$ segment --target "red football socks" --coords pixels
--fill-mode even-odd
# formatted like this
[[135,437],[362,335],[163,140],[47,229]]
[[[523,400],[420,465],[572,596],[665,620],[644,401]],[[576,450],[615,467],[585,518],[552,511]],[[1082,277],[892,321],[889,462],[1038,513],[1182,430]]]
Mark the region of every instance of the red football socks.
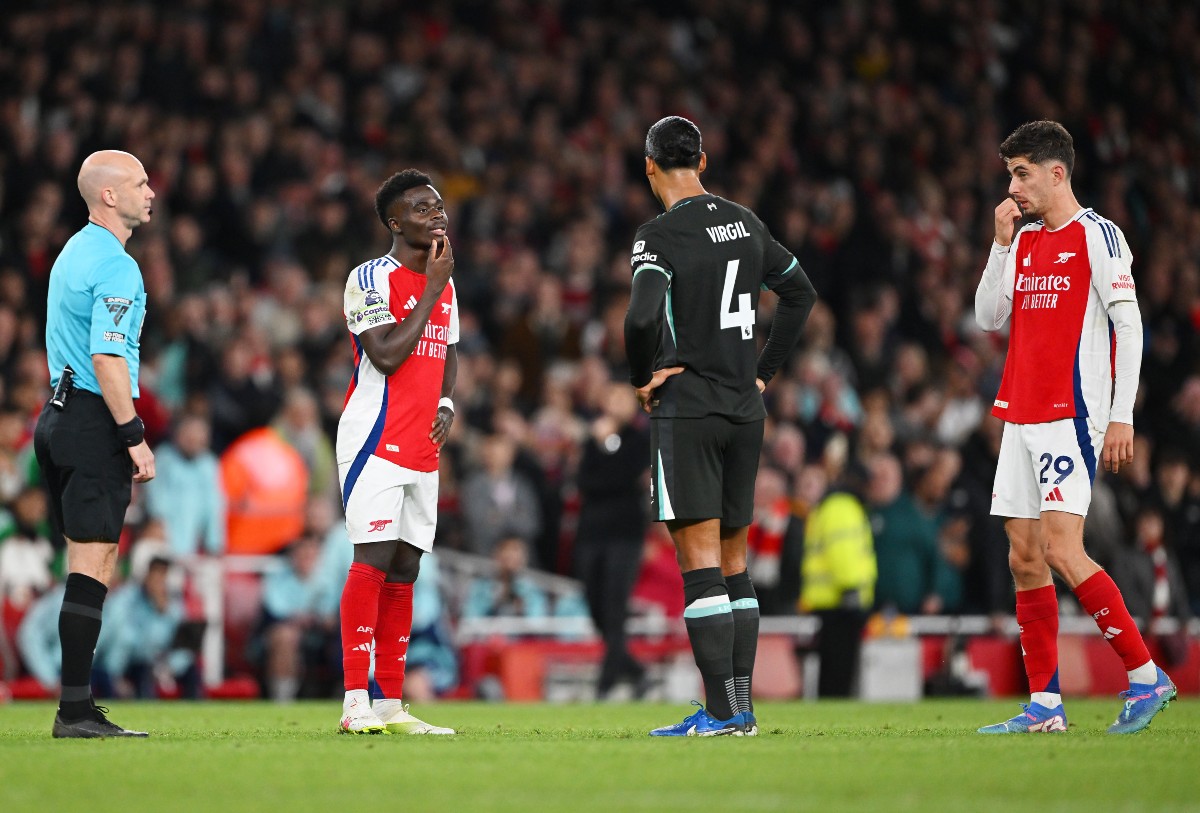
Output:
[[1057,694],[1059,690],[1057,671],[1057,638],[1059,626],[1058,605],[1054,585],[1016,592],[1016,613],[1025,668],[1031,693],[1047,692]]
[[375,659],[375,680],[385,699],[401,699],[405,673],[406,657],[412,626],[413,604],[413,583],[384,583],[379,593]]
[[375,636],[382,589],[386,575],[383,571],[363,563],[353,563],[350,567],[340,602],[341,638],[343,653],[344,684],[347,691],[368,689],[372,642]]
[[1086,612],[1093,617],[1099,628],[1123,662],[1126,671],[1132,671],[1152,660],[1150,654],[1138,629],[1124,602],[1119,589],[1112,579],[1105,571],[1101,570],[1078,585],[1073,592]]

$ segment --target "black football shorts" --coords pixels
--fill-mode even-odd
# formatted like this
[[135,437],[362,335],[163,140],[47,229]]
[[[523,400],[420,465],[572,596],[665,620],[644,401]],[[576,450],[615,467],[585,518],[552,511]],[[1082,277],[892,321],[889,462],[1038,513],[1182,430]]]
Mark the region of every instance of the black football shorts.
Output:
[[747,526],[752,522],[754,488],[763,441],[764,420],[736,424],[723,416],[712,415],[700,418],[665,418],[652,420],[651,508],[653,520],[698,520],[718,518],[723,526],[736,528]]
[[51,520],[57,530],[72,541],[118,541],[124,524],[125,514],[130,502],[134,467],[127,448],[120,440],[114,419],[102,398],[91,392],[77,389],[72,392],[62,412],[47,404],[40,415],[35,432],[35,451],[49,494]]

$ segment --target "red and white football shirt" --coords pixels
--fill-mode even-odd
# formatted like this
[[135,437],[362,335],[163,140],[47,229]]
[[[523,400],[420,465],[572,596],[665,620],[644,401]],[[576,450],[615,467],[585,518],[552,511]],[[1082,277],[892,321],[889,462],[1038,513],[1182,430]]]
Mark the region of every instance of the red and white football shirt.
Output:
[[1107,426],[1111,404],[1115,345],[1107,312],[1112,302],[1137,300],[1131,269],[1131,252],[1119,227],[1084,208],[1067,224],[1055,230],[1047,230],[1041,220],[1020,230],[1006,259],[1001,289],[1012,301],[1009,347],[1002,380],[992,413],[1006,422],[1027,424],[1088,417],[1099,427]]
[[437,301],[422,335],[409,358],[389,377],[380,372],[367,356],[358,337],[366,330],[403,321],[412,311],[426,287],[427,277],[408,269],[388,255],[360,265],[350,273],[344,295],[344,313],[353,343],[355,365],[337,435],[337,458],[340,468],[349,467],[342,488],[345,501],[371,455],[416,472],[432,472],[438,469],[439,449],[429,437],[441,394],[448,345],[459,341],[459,317],[453,283],[448,284]]

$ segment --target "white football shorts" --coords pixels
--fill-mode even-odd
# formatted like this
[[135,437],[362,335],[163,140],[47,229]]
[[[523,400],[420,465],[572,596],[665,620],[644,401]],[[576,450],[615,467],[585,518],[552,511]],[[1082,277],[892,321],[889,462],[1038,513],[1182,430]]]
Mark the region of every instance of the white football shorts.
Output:
[[350,462],[339,464],[339,478],[342,488],[348,537],[353,544],[400,539],[428,553],[432,550],[436,527],[439,480],[437,471],[421,472],[398,466],[371,454],[354,480],[346,497],[346,479],[353,466]]
[[1104,430],[1097,428],[1088,418],[1069,418],[1045,423],[1031,424],[1005,423],[992,495],[991,514],[1009,518],[1039,519],[1042,511],[1057,511],[1086,516],[1092,497],[1092,487],[1103,446]]

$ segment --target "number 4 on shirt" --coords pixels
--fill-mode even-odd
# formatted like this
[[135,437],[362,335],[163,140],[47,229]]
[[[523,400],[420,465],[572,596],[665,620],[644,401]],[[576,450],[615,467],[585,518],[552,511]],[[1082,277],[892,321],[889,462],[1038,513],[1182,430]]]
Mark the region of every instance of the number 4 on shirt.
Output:
[[740,328],[743,339],[753,339],[753,329],[755,322],[755,313],[751,304],[750,294],[744,292],[738,296],[738,311],[733,311],[733,298],[735,282],[740,261],[735,259],[728,261],[723,289],[720,317],[720,329],[735,328]]

